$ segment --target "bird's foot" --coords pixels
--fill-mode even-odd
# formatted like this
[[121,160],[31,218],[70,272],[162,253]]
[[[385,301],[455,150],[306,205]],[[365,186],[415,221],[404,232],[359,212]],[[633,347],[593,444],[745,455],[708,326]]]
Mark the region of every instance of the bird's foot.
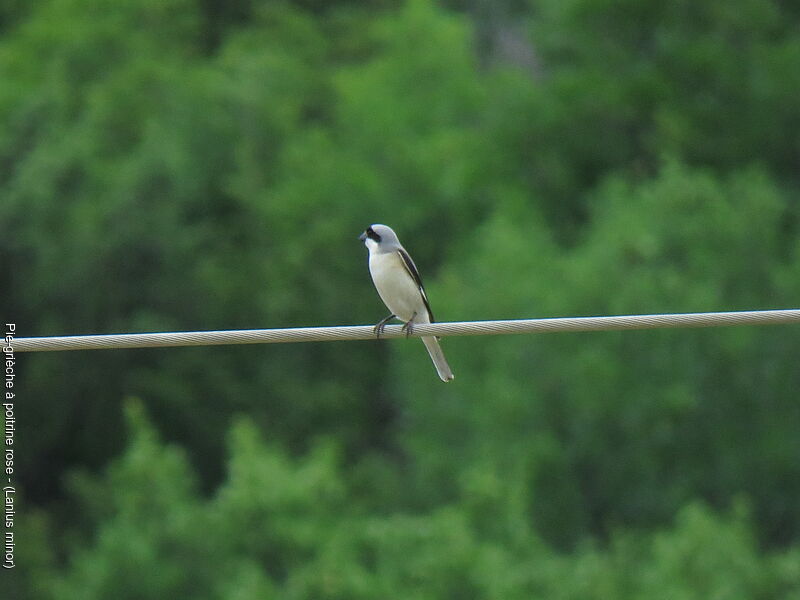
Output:
[[416,313],[414,313],[411,319],[402,326],[401,331],[404,331],[407,339],[413,332],[413,326],[414,328],[413,320],[416,316]]
[[380,338],[384,330],[387,323],[392,319],[397,316],[391,313],[390,315],[383,319],[374,326],[373,331],[376,336],[376,338]]

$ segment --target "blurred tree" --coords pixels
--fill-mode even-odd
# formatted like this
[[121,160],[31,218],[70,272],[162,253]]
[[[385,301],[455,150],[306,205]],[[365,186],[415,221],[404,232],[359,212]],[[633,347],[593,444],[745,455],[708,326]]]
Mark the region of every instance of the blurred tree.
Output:
[[244,25],[252,18],[253,8],[253,0],[199,0],[204,24],[204,45],[206,50],[211,53],[217,50],[229,31],[227,30]]
[[[798,462],[800,416],[792,392],[800,383],[792,363],[781,358],[798,350],[792,327],[691,331],[660,331],[465,340],[444,340],[460,385],[441,390],[434,378],[415,376],[427,357],[403,344],[396,387],[409,404],[402,439],[413,455],[420,488],[434,492],[428,503],[458,496],[469,483],[476,464],[495,478],[507,502],[527,502],[540,531],[556,545],[569,547],[589,533],[606,533],[620,523],[651,525],[669,518],[679,506],[697,494],[721,507],[742,491],[752,498],[762,540],[781,544],[796,538],[800,524],[792,507],[800,502]],[[635,186],[613,178],[593,198],[592,232],[572,253],[557,257],[547,233],[536,219],[525,218],[514,201],[503,204],[446,272],[442,284],[431,289],[431,298],[449,308],[448,319],[727,310],[791,305],[798,285],[782,275],[791,262],[778,235],[787,208],[779,190],[760,171],[745,171],[724,181],[670,162],[656,180]]]
[[[156,5],[94,1],[94,12],[79,11],[69,3],[37,12],[5,45],[0,64],[12,85],[0,94],[0,108],[9,124],[0,138],[0,175],[5,196],[0,221],[9,233],[10,282],[18,291],[8,306],[28,335],[66,333],[283,326],[375,320],[381,309],[367,278],[364,251],[354,238],[369,222],[392,219],[394,208],[418,197],[437,206],[435,213],[461,215],[438,228],[421,207],[393,225],[419,228],[441,242],[480,219],[483,199],[475,183],[485,178],[477,117],[483,92],[469,54],[467,26],[425,3],[413,3],[398,16],[377,20],[361,35],[371,40],[372,54],[358,66],[331,67],[323,29],[315,18],[282,3],[259,8],[248,26],[231,31],[210,60],[197,51],[202,19],[184,0]],[[26,421],[43,432],[24,459],[32,498],[50,497],[60,484],[41,464],[60,472],[72,463],[98,466],[119,447],[121,418],[115,398],[134,393],[147,399],[168,435],[190,445],[208,486],[221,474],[219,426],[233,410],[245,409],[267,430],[296,450],[306,449],[316,435],[339,437],[353,458],[385,447],[397,408],[380,386],[387,352],[364,345],[261,347],[34,356],[25,377],[34,396],[53,399],[51,410],[31,411]],[[134,26],[175,12],[180,17],[142,29]],[[419,247],[422,266],[432,266],[433,245]],[[434,86],[419,89],[413,76],[424,71]],[[68,378],[75,383],[65,391],[60,382]],[[86,30],[79,38],[67,32]]]
[[507,158],[532,189],[539,191],[551,226],[565,239],[574,242],[589,213],[582,193],[597,184],[610,169],[624,169],[633,176],[653,175],[664,153],[681,157],[689,164],[723,169],[740,168],[754,162],[762,165],[777,177],[798,184],[796,165],[798,156],[796,131],[800,130],[800,112],[789,91],[800,87],[800,71],[794,67],[800,59],[800,41],[796,12],[783,2],[752,0],[668,3],[591,0],[545,1],[537,3],[529,18],[535,51],[543,67],[544,76],[535,89],[517,88],[511,110],[498,113],[503,145],[513,149]]
[[515,530],[516,544],[502,545],[476,527],[475,512],[462,503],[419,514],[361,515],[358,506],[346,501],[348,493],[334,446],[320,446],[303,458],[292,460],[275,447],[264,442],[249,419],[241,419],[230,429],[227,479],[211,498],[199,498],[194,490],[193,475],[180,449],[160,443],[137,403],[128,403],[129,446],[101,478],[73,475],[71,486],[80,499],[79,515],[98,525],[97,533],[72,548],[68,567],[49,573],[42,583],[49,598],[158,598],[174,594],[223,599],[287,597],[299,599],[401,597],[422,599],[447,598],[640,598],[662,593],[684,598],[731,597],[781,597],[800,586],[795,553],[759,555],[746,511],[739,508],[729,516],[716,516],[703,506],[692,503],[679,512],[674,529],[645,535],[630,533],[616,536],[607,551],[587,546],[572,556],[555,554],[542,546],[526,527]]
[[[0,307],[18,323],[19,335],[369,323],[384,315],[355,236],[371,221],[395,226],[423,272],[434,310],[441,320],[795,306],[800,289],[800,244],[797,240],[798,8],[783,2],[633,3],[628,1],[452,2],[464,16],[428,0],[234,3],[182,0],[39,0],[0,8],[0,266],[5,288]],[[418,341],[40,354],[19,359],[19,420],[30,433],[18,465],[26,495],[26,584],[17,596],[402,597],[642,597],[662,588],[674,596],[779,597],[797,589],[800,482],[794,328],[775,328],[448,339],[443,342],[458,379],[442,387]],[[488,48],[509,31],[534,54],[536,70]],[[140,396],[154,424],[131,408],[132,439],[125,453],[122,397]],[[76,500],[65,499],[61,482],[77,465],[85,474],[69,476]],[[742,497],[753,514],[725,514]]]
[[13,26],[22,21],[28,16],[30,10],[35,6],[37,0],[7,0],[0,5],[0,32],[4,32],[12,28]]

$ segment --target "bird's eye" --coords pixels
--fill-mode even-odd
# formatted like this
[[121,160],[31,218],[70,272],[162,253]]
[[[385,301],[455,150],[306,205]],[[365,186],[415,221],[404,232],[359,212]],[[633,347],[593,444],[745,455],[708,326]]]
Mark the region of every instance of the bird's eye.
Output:
[[369,227],[366,232],[367,233],[367,237],[373,240],[379,244],[381,240],[381,236],[375,232],[372,228],[373,227]]

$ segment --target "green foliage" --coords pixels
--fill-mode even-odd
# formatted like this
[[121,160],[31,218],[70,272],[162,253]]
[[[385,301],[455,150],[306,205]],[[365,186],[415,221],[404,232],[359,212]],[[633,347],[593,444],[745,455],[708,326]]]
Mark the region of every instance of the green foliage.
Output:
[[544,547],[522,522],[511,540],[485,534],[470,500],[418,514],[367,515],[347,500],[348,492],[341,463],[334,446],[320,446],[301,459],[289,459],[283,451],[264,442],[250,419],[241,419],[231,428],[226,479],[212,497],[202,498],[193,488],[191,471],[180,451],[158,441],[138,402],[127,404],[131,441],[124,455],[116,459],[101,481],[75,477],[72,488],[83,497],[82,508],[98,526],[93,538],[71,555],[68,571],[53,582],[48,598],[78,598],[191,596],[197,598],[363,598],[394,596],[412,598],[638,598],[659,595],[678,598],[732,598],[781,597],[797,589],[800,579],[791,554],[759,554],[746,511],[740,509],[728,516],[716,516],[702,505],[690,504],[679,512],[674,529],[616,536],[607,551],[587,546],[572,556],[558,555]]
[[[442,491],[459,489],[457,464],[488,463],[507,499],[522,496],[539,519],[541,532],[560,546],[570,546],[591,531],[607,531],[619,522],[646,524],[661,521],[699,491],[723,506],[742,491],[757,499],[755,512],[766,529],[793,519],[786,498],[800,498],[797,452],[795,391],[800,383],[792,363],[779,358],[799,349],[792,328],[738,328],[734,330],[668,331],[487,338],[477,345],[470,340],[444,340],[464,387],[441,390],[433,382],[404,371],[399,388],[408,388],[414,426],[405,437],[427,487]],[[632,186],[614,177],[594,196],[592,232],[571,252],[558,254],[539,223],[505,216],[507,208],[477,231],[466,257],[446,273],[431,295],[453,311],[447,318],[512,318],[521,314],[589,315],[728,310],[791,305],[797,286],[782,275],[793,267],[772,232],[779,230],[787,212],[781,195],[764,175],[749,171],[723,181],[672,163],[649,184]],[[417,357],[413,370],[424,368],[423,357]]]
[[[0,304],[21,335],[333,325],[375,322],[385,314],[367,276],[365,252],[354,238],[370,222],[395,226],[420,268],[437,318],[454,320],[796,307],[800,295],[797,155],[800,13],[791,3],[748,0],[668,3],[592,0],[523,2],[339,1],[40,0],[4,3],[0,11],[0,261],[5,285]],[[202,597],[215,598],[797,598],[800,593],[800,453],[796,327],[775,327],[443,339],[457,380],[443,387],[418,340],[45,354],[18,357],[18,428],[26,446],[17,457],[24,497],[15,598]]]
[[[192,471],[181,451],[157,441],[152,425],[142,418],[140,404],[129,404],[129,418],[132,438],[126,453],[114,463],[102,481],[95,481],[82,477],[74,479],[72,486],[91,510],[92,519],[102,523],[86,548],[72,555],[68,573],[53,584],[53,597],[103,598],[113,595],[135,598],[161,598],[174,595],[212,598],[271,597],[276,581],[285,580],[296,566],[303,563],[344,505],[342,484],[334,477],[335,462],[330,449],[320,448],[302,462],[293,463],[279,450],[269,449],[260,440],[251,422],[241,422],[231,430],[229,476],[212,499],[200,498],[193,484]],[[261,565],[270,565],[266,573]]]
[[799,117],[789,91],[798,87],[800,48],[796,12],[777,1],[745,0],[712,0],[704,3],[601,0],[547,0],[536,3],[536,16],[531,19],[534,44],[546,73],[536,89],[516,91],[510,101],[519,108],[500,115],[504,140],[514,151],[507,155],[511,166],[535,188],[544,192],[541,204],[553,227],[569,240],[576,234],[574,227],[586,218],[586,207],[576,196],[597,184],[611,170],[624,170],[636,176],[653,175],[664,153],[679,157],[692,164],[731,170],[759,162],[779,177],[797,182],[797,170],[792,168]]

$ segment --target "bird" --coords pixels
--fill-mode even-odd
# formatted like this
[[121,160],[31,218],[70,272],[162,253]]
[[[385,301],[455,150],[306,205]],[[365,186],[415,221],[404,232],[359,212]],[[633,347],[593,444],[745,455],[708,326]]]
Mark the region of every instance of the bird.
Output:
[[[369,251],[369,270],[377,292],[391,314],[376,324],[374,331],[377,337],[381,335],[386,325],[391,319],[396,318],[404,322],[403,328],[408,336],[413,330],[414,324],[426,324],[434,322],[433,314],[418,271],[412,259],[400,242],[395,232],[388,226],[381,224],[372,224],[357,238],[363,242]],[[438,337],[426,336],[421,338],[442,381],[449,382],[453,380],[454,376],[439,344]]]

